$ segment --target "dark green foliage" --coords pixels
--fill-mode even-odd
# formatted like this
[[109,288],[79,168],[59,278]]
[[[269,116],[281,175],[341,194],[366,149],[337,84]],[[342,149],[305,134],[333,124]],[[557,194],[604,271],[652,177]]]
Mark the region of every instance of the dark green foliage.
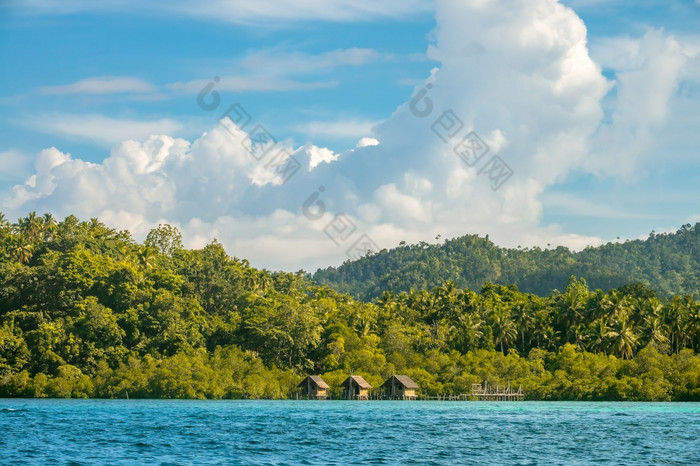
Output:
[[[383,291],[375,303],[365,303],[312,282],[302,273],[271,273],[229,256],[217,241],[199,250],[183,250],[178,230],[165,224],[151,232],[144,244],[137,244],[128,233],[111,230],[95,219],[84,223],[71,216],[61,222],[32,214],[16,223],[0,223],[0,396],[212,398],[286,398],[305,373],[320,373],[335,391],[349,373],[361,374],[376,388],[393,373],[405,373],[418,382],[424,395],[468,393],[473,382],[522,385],[529,399],[700,400],[700,304],[690,296],[658,297],[650,286],[632,281],[608,292],[590,289],[585,279],[573,277],[546,297],[519,291],[517,286],[484,281],[478,278],[503,279],[504,251],[489,247],[486,241],[471,236],[472,284],[480,283],[479,294],[450,280],[422,291]],[[442,262],[432,259],[425,244],[407,250],[425,251],[422,266],[440,276]],[[412,264],[400,269],[412,280],[421,278]],[[569,252],[557,250],[546,253],[572,260]],[[673,258],[675,264],[689,262],[690,253]],[[406,279],[400,272],[392,275],[397,284]],[[685,229],[678,236],[695,235],[695,230]]]
[[663,296],[687,294],[700,299],[700,223],[692,227],[689,223],[675,233],[658,235],[653,233],[646,239],[607,244],[596,248],[590,247],[580,252],[572,252],[563,247],[552,249],[509,249],[497,247],[486,238],[470,235],[445,241],[444,244],[431,245],[423,242],[417,245],[405,245],[348,263],[336,268],[331,267],[317,271],[312,277],[320,284],[325,284],[362,300],[369,301],[380,297],[383,291],[429,290],[449,280],[454,281],[457,286],[478,289],[486,282],[517,285],[520,290],[546,297],[553,289],[563,289],[571,275],[584,277],[592,287],[607,290],[627,285],[629,289],[624,291],[639,297],[638,293],[654,293],[650,285]]

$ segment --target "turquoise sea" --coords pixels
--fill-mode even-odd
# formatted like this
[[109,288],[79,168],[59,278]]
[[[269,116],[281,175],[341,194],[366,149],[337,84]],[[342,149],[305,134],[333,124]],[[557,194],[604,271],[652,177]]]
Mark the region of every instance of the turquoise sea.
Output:
[[0,399],[0,464],[11,464],[423,464],[700,464],[700,403],[481,402],[317,401],[177,401],[145,400],[45,400]]

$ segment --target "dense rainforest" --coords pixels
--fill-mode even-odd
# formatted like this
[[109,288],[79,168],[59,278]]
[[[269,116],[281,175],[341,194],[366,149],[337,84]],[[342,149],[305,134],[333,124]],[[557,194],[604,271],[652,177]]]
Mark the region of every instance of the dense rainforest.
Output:
[[403,245],[355,261],[317,271],[313,277],[319,284],[327,284],[337,290],[349,294],[360,300],[370,301],[381,296],[384,291],[428,290],[452,280],[457,286],[478,289],[486,282],[508,285],[515,284],[521,291],[547,297],[554,289],[563,290],[572,275],[585,278],[592,288],[610,290],[632,282],[643,283],[655,289],[661,296],[690,295],[700,300],[700,222],[694,226],[685,225],[675,233],[659,234],[652,232],[646,240],[628,241],[587,248],[579,252],[573,252],[564,247],[549,249],[499,248],[486,238],[470,235],[447,240],[440,244],[421,243],[416,245]]
[[[528,399],[565,400],[700,400],[700,304],[689,295],[659,296],[649,284],[630,282],[641,275],[632,273],[610,290],[591,289],[585,279],[570,276],[561,288],[544,296],[519,291],[517,286],[492,283],[475,259],[471,276],[488,278],[476,291],[449,280],[423,291],[383,291],[374,302],[364,302],[312,281],[307,274],[257,270],[245,260],[230,257],[218,241],[197,250],[184,249],[177,229],[164,224],[151,231],[143,243],[136,242],[128,232],[111,230],[98,220],[81,221],[72,215],[59,222],[50,214],[40,216],[32,213],[12,224],[0,216],[0,396],[63,397],[254,398],[287,398],[306,373],[320,374],[335,389],[350,372],[364,376],[375,388],[393,373],[407,374],[419,384],[424,395],[467,393],[473,383],[522,385]],[[697,243],[698,227],[652,241]],[[454,242],[482,242],[469,251],[497,251],[503,261],[509,255],[472,236]],[[548,268],[535,262],[540,255],[518,252],[530,261],[532,273]],[[694,263],[689,251],[674,254],[673,263]],[[425,256],[427,269],[442,273],[438,259]],[[407,283],[414,278],[405,267],[392,274]],[[579,256],[557,250],[543,254],[561,255],[574,264]],[[398,250],[403,253],[429,250],[421,245]],[[607,247],[618,255],[627,250],[623,244]],[[642,255],[650,243],[639,243],[635,254]],[[645,263],[666,262],[667,258],[651,257]],[[465,271],[471,259],[463,258],[459,271]],[[598,277],[607,276],[602,262]]]

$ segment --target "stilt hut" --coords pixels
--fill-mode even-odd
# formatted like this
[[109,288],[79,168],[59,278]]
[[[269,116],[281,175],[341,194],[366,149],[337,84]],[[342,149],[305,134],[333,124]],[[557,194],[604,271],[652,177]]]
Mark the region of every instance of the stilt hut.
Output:
[[369,389],[373,387],[362,377],[357,375],[351,375],[341,384],[342,390],[342,398],[346,399],[369,400]]
[[308,375],[297,387],[301,389],[300,394],[302,398],[323,400],[327,398],[328,394],[327,392],[330,388],[320,376],[314,375]]
[[393,375],[390,379],[386,380],[382,386],[381,386],[384,398],[388,399],[409,400],[416,400],[416,391],[419,387],[411,378],[406,375]]

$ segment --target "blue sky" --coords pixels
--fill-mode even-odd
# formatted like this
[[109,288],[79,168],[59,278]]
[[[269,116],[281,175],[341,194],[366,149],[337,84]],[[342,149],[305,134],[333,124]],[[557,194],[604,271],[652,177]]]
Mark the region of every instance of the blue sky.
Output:
[[[0,8],[0,58],[5,65],[0,76],[0,210],[15,218],[32,210],[101,218],[114,227],[131,229],[138,239],[161,221],[178,225],[188,245],[196,248],[217,237],[233,255],[250,258],[255,265],[292,270],[338,264],[355,253],[349,252],[356,243],[367,249],[395,247],[401,239],[411,242],[471,233],[487,234],[502,246],[564,245],[575,248],[667,230],[700,220],[700,4],[696,1],[536,0],[458,0],[366,1],[205,1],[198,4],[122,1],[34,0],[4,2]],[[259,123],[302,168],[290,180],[275,177],[267,162],[255,160],[217,124],[220,114],[232,103],[239,103],[253,119],[239,134],[242,139]],[[440,112],[450,108],[463,124],[464,135],[473,130],[491,149],[483,161],[471,167],[454,155],[454,140],[443,144],[430,129]],[[411,115],[409,100],[428,83],[436,112],[423,120]],[[483,171],[496,153],[513,175],[496,190]],[[208,111],[197,105],[197,94],[216,77],[220,106]],[[315,192],[323,203],[318,219],[303,207]]]

